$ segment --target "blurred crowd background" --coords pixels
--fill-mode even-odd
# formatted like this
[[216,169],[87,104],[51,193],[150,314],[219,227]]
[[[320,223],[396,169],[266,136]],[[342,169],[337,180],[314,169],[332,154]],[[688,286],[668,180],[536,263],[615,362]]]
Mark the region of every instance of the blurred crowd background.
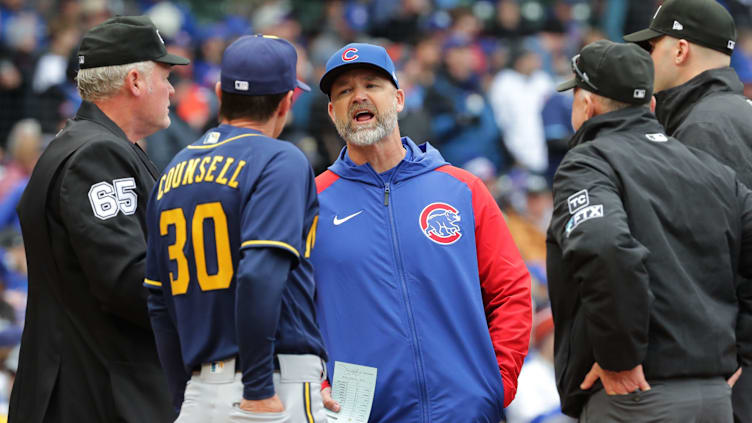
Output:
[[[406,107],[400,116],[401,133],[419,143],[429,141],[454,165],[463,167],[483,179],[501,206],[513,236],[532,274],[536,309],[530,353],[522,372],[517,399],[507,411],[509,423],[567,421],[560,413],[553,373],[553,325],[547,302],[545,263],[545,234],[552,208],[550,182],[572,132],[570,121],[571,95],[555,93],[554,86],[570,76],[570,58],[585,44],[604,37],[619,42],[623,34],[647,27],[659,1],[655,0],[341,0],[322,1],[302,0],[0,0],[0,290],[0,422],[5,414],[16,363],[27,293],[25,258],[15,208],[39,154],[81,103],[75,85],[77,43],[85,30],[116,14],[148,14],[157,26],[171,51],[192,59],[192,65],[175,68],[170,79],[176,91],[171,104],[171,126],[141,142],[161,170],[176,152],[216,124],[217,101],[213,92],[224,47],[241,35],[259,33],[281,36],[298,46],[298,77],[316,88],[328,57],[347,42],[369,42],[384,45],[397,66],[400,85],[406,92]],[[327,97],[315,89],[310,93],[298,93],[292,115],[281,137],[297,145],[306,154],[317,175],[331,163],[344,145],[327,115]],[[740,38],[731,62],[752,94],[752,0],[722,0],[736,20]]]

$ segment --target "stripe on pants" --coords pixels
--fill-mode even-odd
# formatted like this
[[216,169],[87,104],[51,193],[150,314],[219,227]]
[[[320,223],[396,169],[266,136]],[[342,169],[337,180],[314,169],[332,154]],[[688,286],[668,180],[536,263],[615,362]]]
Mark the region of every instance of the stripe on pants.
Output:
[[305,381],[304,386],[304,392],[303,392],[305,408],[307,423],[315,423],[312,413],[311,408],[311,400],[310,383]]

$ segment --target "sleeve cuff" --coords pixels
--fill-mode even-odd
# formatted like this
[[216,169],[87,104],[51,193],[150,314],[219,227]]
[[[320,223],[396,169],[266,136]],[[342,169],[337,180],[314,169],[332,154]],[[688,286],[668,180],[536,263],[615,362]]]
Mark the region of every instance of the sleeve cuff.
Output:
[[241,244],[241,248],[268,247],[273,247],[282,249],[294,254],[296,258],[300,259],[300,253],[296,248],[289,244],[281,241],[267,240],[248,240],[250,241],[245,241]]

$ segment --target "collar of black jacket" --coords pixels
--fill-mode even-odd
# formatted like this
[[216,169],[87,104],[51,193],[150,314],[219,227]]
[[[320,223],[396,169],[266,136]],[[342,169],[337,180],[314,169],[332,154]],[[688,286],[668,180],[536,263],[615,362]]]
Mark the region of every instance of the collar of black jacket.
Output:
[[87,120],[95,122],[101,125],[118,137],[130,143],[124,131],[93,103],[84,100],[76,113],[75,120]]
[[668,134],[673,134],[685,119],[696,103],[702,98],[713,93],[726,92],[743,95],[743,85],[734,69],[730,66],[706,71],[698,75],[684,84],[655,94],[657,103],[655,113],[660,123],[665,127]]
[[633,106],[596,116],[586,121],[572,137],[569,141],[568,146],[570,149],[599,137],[603,137],[618,133],[634,133],[638,134],[659,133],[663,133],[664,130],[651,112],[647,106]]

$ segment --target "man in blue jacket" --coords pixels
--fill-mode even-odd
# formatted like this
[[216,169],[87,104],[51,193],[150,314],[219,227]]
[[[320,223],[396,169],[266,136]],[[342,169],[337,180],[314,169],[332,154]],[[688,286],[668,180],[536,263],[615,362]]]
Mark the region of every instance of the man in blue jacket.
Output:
[[[348,44],[330,58],[319,86],[329,97],[328,113],[346,144],[335,163],[316,180],[321,212],[312,256],[317,284],[317,316],[330,357],[328,374],[332,374],[335,360],[378,368],[370,422],[500,422],[503,408],[514,398],[519,371],[528,349],[531,321],[530,279],[501,213],[482,181],[467,172],[449,165],[430,144],[416,145],[410,138],[400,136],[396,115],[404,108],[405,95],[398,85],[393,64],[383,47],[366,44]],[[327,408],[339,409],[333,401],[326,400]]]

